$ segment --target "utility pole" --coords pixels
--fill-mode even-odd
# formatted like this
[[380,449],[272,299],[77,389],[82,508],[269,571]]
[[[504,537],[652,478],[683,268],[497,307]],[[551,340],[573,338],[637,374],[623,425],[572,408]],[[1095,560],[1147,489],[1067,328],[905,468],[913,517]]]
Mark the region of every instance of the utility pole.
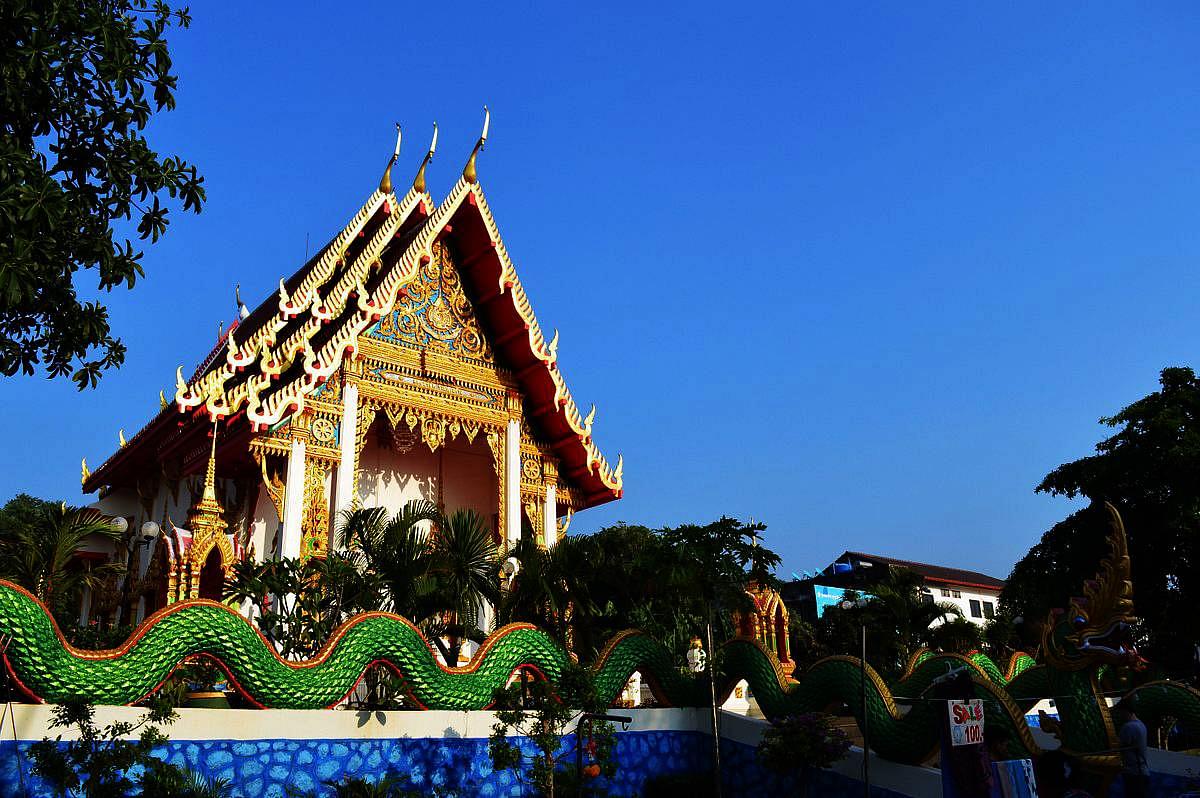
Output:
[[708,649],[707,664],[709,675],[712,712],[714,774],[714,792],[715,798],[721,798],[722,793],[721,776],[720,741],[718,711],[715,688],[715,653],[713,649],[712,608],[710,604],[707,628],[707,645]]
[[861,626],[862,646],[860,666],[861,696],[863,711],[863,723],[862,727],[863,739],[863,766],[864,798],[871,798],[870,775],[869,715],[867,704],[867,676],[866,623]]

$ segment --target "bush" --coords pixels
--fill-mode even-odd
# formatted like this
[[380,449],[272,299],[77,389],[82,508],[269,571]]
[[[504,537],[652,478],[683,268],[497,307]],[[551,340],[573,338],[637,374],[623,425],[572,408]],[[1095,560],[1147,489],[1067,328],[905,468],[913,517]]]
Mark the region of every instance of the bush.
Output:
[[842,730],[833,725],[833,717],[823,713],[802,713],[781,718],[770,728],[766,730],[757,750],[759,760],[764,767],[779,773],[791,773],[799,769],[826,768],[845,757],[850,747],[849,738]]
[[[120,798],[136,795],[146,798],[222,798],[230,794],[229,785],[221,780],[209,781],[198,775],[169,764],[153,756],[152,750],[168,741],[157,725],[171,723],[178,717],[168,705],[159,702],[136,723],[117,722],[101,728],[95,725],[95,707],[80,701],[71,701],[56,707],[52,715],[51,728],[76,728],[79,739],[64,742],[60,733],[54,740],[44,738],[30,747],[34,773],[46,781],[58,795],[68,794],[91,798]],[[121,739],[136,732],[138,736],[133,740]]]

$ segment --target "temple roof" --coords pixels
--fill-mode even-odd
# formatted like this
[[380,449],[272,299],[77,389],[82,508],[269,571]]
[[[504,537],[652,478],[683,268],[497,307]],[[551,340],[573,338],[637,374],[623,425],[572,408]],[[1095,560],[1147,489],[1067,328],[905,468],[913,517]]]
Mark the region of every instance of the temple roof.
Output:
[[911,570],[931,582],[980,588],[998,591],[1004,587],[1005,581],[980,572],[907,560],[855,551],[846,551],[835,562],[845,562],[853,564],[866,562]]
[[[581,489],[587,507],[622,496],[622,461],[612,468],[591,439],[594,411],[583,417],[558,368],[556,340],[546,341],[473,172],[474,155],[468,169],[441,204],[435,206],[420,180],[402,197],[395,196],[387,179],[371,194],[337,235],[240,323],[231,328],[188,381],[181,366],[177,372],[175,406],[185,419],[226,419],[228,423],[244,418],[253,433],[264,430],[304,410],[307,398],[342,366],[344,358],[357,354],[359,336],[392,310],[439,240],[450,241],[459,255],[457,266],[466,290],[501,362],[514,373],[525,397],[531,422],[561,461],[560,472]],[[108,483],[106,473],[154,427],[165,426],[166,409],[83,483],[87,491]]]

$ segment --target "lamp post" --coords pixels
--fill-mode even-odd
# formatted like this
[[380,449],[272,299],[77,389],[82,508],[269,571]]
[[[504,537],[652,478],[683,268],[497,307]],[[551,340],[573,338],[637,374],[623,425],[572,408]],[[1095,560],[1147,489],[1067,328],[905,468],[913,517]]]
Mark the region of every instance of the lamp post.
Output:
[[[861,641],[860,676],[862,719],[861,731],[863,736],[863,771],[864,793],[865,798],[870,798],[870,756],[869,733],[869,713],[867,705],[867,685],[866,662],[867,658],[866,641],[866,624],[860,617]],[[856,601],[843,600],[840,605],[842,609],[848,610],[854,607],[863,607],[867,603],[865,599],[860,598]]]
[[[123,586],[121,603],[118,607],[117,622],[122,621],[125,608],[129,601],[132,578],[131,572],[134,552],[139,546],[148,551],[150,544],[157,538],[161,531],[160,527],[156,522],[147,520],[140,528],[140,535],[131,537],[126,541],[127,553],[126,572]],[[114,520],[114,527],[123,534],[128,528],[128,520],[122,517]]]

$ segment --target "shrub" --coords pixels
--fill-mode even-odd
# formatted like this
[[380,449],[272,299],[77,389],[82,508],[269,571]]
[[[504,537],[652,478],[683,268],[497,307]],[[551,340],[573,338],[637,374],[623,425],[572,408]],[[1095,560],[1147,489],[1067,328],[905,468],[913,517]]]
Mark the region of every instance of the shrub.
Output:
[[780,719],[764,733],[757,750],[759,761],[768,769],[782,773],[790,773],[799,769],[826,768],[845,757],[850,747],[850,741],[846,734],[834,725],[832,716],[824,713],[801,713]]

